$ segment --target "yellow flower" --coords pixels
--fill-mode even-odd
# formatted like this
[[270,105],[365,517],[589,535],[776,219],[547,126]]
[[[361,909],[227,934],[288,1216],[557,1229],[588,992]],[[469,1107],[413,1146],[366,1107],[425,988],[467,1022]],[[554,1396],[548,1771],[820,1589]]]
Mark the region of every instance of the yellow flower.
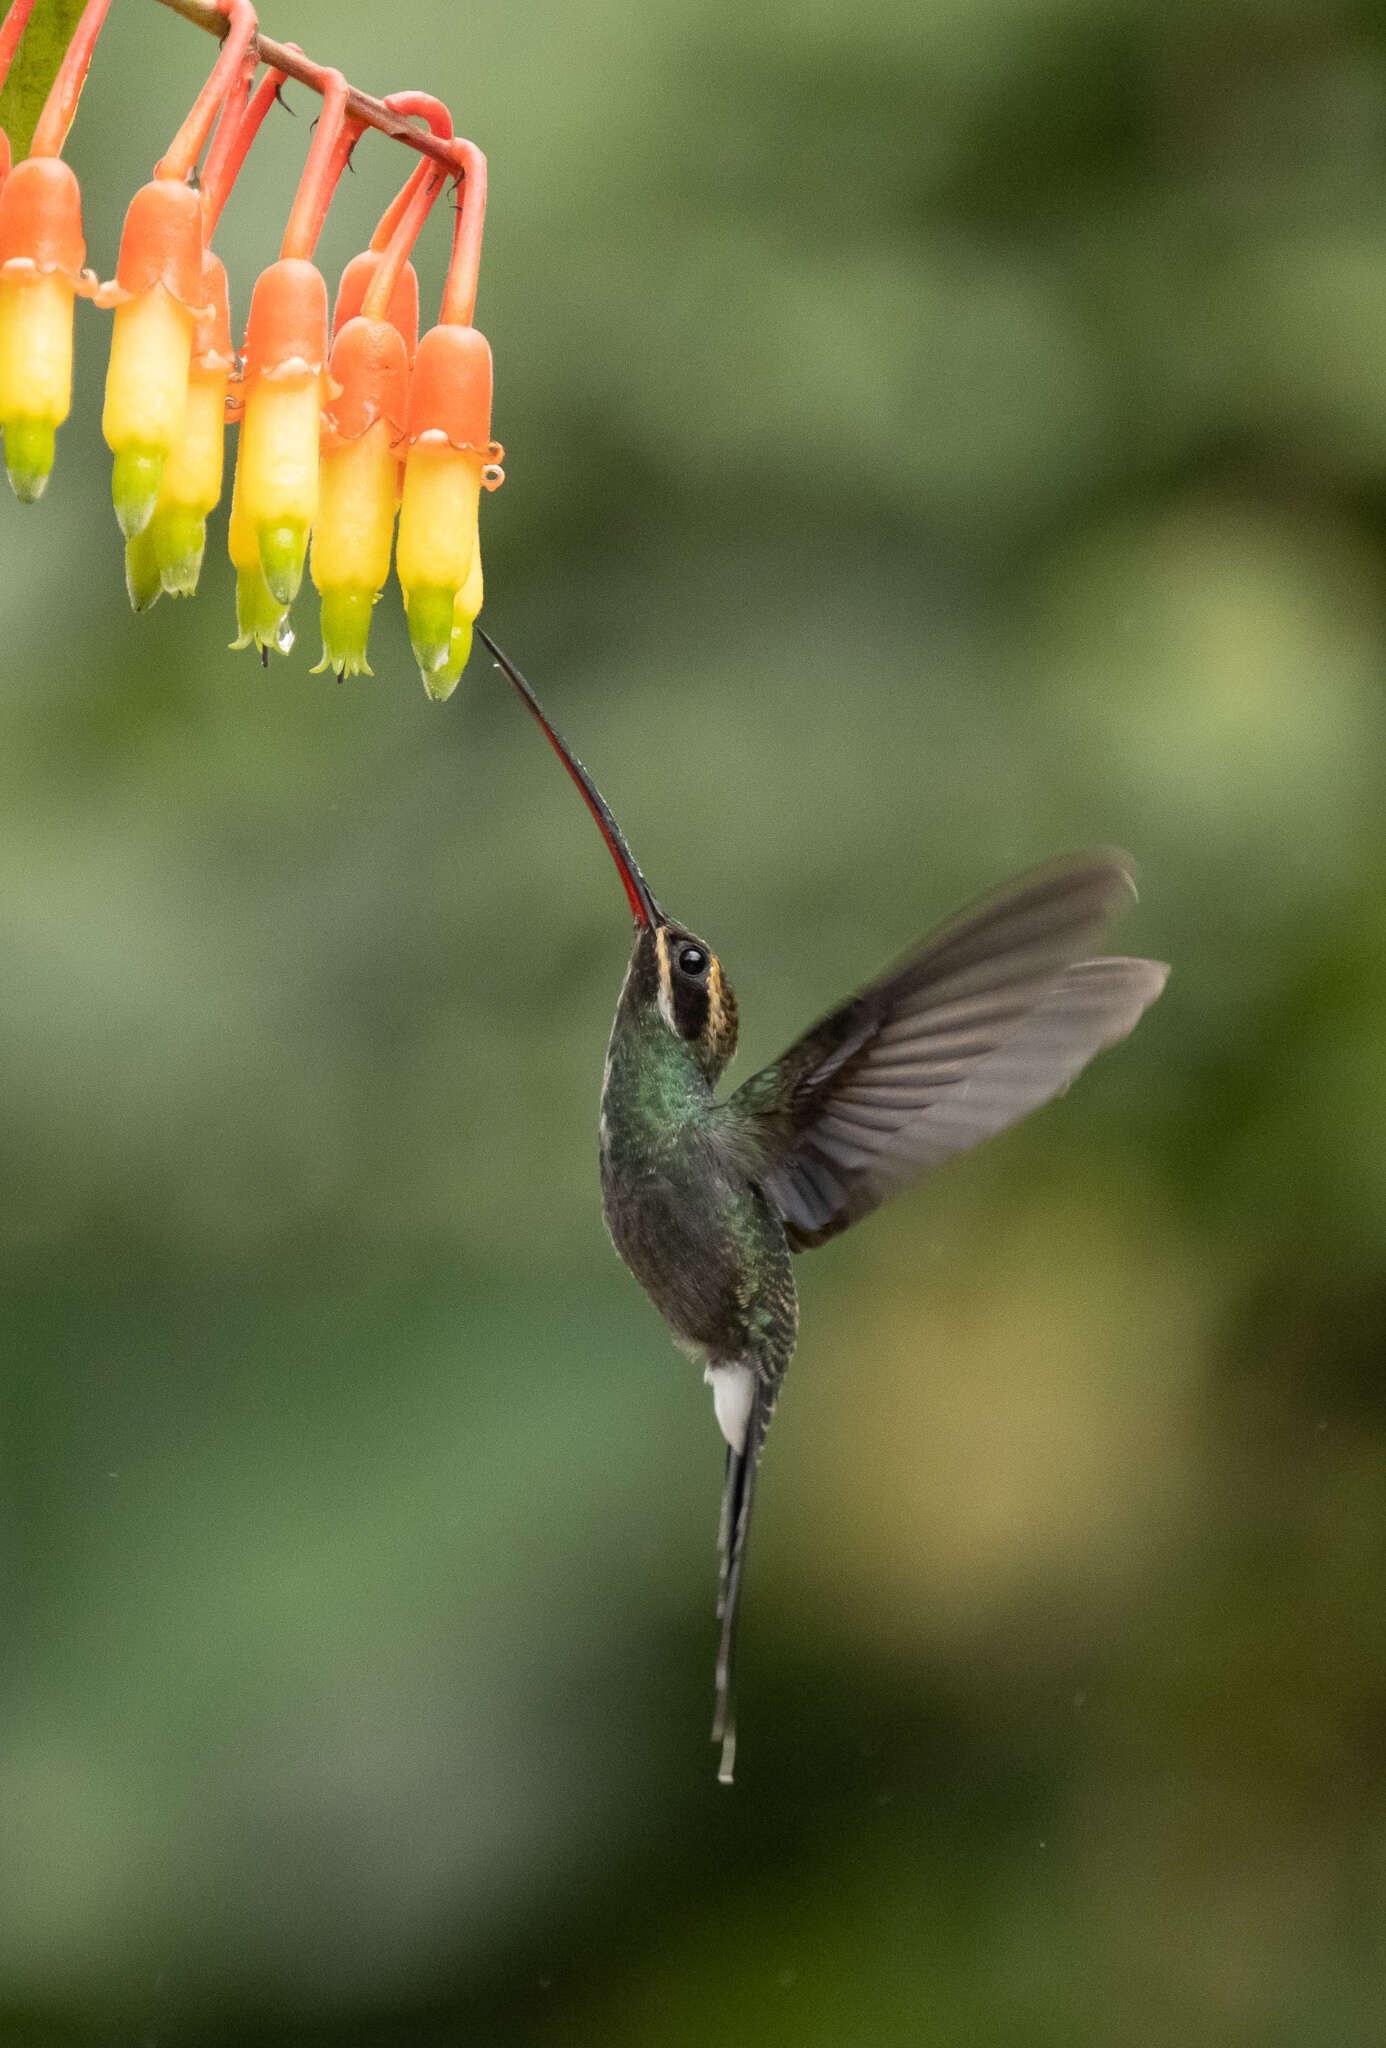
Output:
[[320,460],[320,497],[312,543],[311,574],[321,598],[323,657],[317,668],[334,668],[341,674],[371,673],[365,654],[372,609],[389,571],[400,467],[395,445],[404,420],[408,375],[405,340],[389,320],[356,316],[341,328],[333,345],[329,378],[334,394],[325,413]]
[[82,268],[85,255],[79,189],[75,175],[59,157],[29,158],[13,168],[0,188],[0,421],[10,482],[20,500],[33,503],[44,491],[54,460],[55,432],[70,410],[74,293],[91,291],[91,281]]
[[309,535],[318,507],[320,410],[327,349],[328,317],[326,287],[314,264],[299,258],[282,258],[260,276],[254,290],[245,340],[244,403],[235,483],[243,519],[254,533],[263,579],[275,601],[285,609],[296,595],[303,572]]
[[205,521],[221,496],[224,452],[226,394],[234,357],[231,347],[226,273],[220,259],[208,252],[204,257],[202,287],[205,305],[195,328],[183,418],[164,465],[159,497],[149,526],[161,587],[173,594],[191,594],[197,585],[205,543]]
[[404,593],[411,642],[427,688],[435,695],[452,669],[457,668],[442,694],[449,694],[462,665],[455,660],[458,598],[471,586],[481,601],[478,511],[481,487],[499,482],[498,452],[489,441],[492,379],[490,348],[475,328],[439,324],[422,337],[410,385],[406,459],[396,557],[398,574]]

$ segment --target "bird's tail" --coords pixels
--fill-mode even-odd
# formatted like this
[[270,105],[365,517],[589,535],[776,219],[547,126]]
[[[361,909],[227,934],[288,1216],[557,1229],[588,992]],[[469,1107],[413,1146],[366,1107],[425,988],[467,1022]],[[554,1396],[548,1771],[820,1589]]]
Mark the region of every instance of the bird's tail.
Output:
[[722,1784],[733,1783],[736,1745],[736,1727],[733,1688],[740,1590],[758,1466],[774,1402],[774,1390],[757,1375],[742,1450],[727,1449],[719,1534],[720,1568],[717,1614],[721,1627],[715,1682],[715,1708],[711,1739],[722,1745],[717,1777]]

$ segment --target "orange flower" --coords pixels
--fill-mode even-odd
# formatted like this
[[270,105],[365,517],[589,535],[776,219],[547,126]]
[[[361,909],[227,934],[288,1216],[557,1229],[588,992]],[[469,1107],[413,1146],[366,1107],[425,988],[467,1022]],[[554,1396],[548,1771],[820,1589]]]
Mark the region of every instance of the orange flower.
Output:
[[311,570],[321,601],[323,653],[319,668],[334,668],[341,674],[370,673],[366,650],[372,607],[388,575],[400,470],[396,447],[405,419],[408,373],[405,339],[390,321],[357,315],[342,327],[333,345],[330,370],[336,393],[325,414],[320,460],[320,501],[312,545]]
[[156,179],[138,190],[127,209],[115,282],[101,292],[102,301],[116,305],[102,424],[103,434],[114,455],[113,500],[119,522],[127,538],[144,531],[158,502],[164,469],[184,422],[195,324],[203,308],[203,217],[198,195],[180,180]]
[[[343,270],[333,311],[332,332],[334,340],[348,322],[361,315],[383,259],[383,252],[372,248],[352,257]],[[405,262],[395,277],[385,317],[397,330],[404,341],[407,361],[412,364],[418,346],[419,289],[417,274],[411,262]]]
[[384,248],[374,247],[348,264],[338,291],[320,455],[320,500],[310,568],[321,598],[323,654],[318,669],[333,667],[340,674],[370,673],[366,650],[372,608],[387,577],[401,478],[401,460],[397,450],[406,421],[409,365],[417,344],[418,288],[408,253],[445,179],[441,168],[426,161],[418,166],[377,230],[376,242],[389,230]]
[[94,282],[83,269],[85,253],[78,182],[70,168],[58,157],[31,157],[13,168],[0,189],[0,416],[9,480],[21,501],[34,503],[45,489],[54,459],[55,432],[70,410],[74,294],[90,292]]
[[219,258],[209,252],[204,255],[201,289],[205,304],[194,327],[186,400],[182,419],[163,468],[160,495],[147,530],[160,589],[190,596],[197,586],[205,543],[205,521],[221,496],[224,454],[226,393],[235,355],[231,346],[226,272]]
[[328,348],[328,307],[325,283],[312,262],[294,257],[280,259],[262,274],[254,287],[245,341],[243,382],[244,404],[236,478],[243,518],[254,528],[264,581],[280,606],[290,605],[301,582],[310,530],[317,510],[319,421]]
[[[472,324],[485,208],[487,163],[475,146],[454,136],[449,148],[463,185],[440,321],[420,342],[411,382],[406,437],[408,443],[397,549],[397,568],[404,593],[411,642],[428,692],[439,701],[451,694],[467,658],[473,621],[483,599],[478,519],[480,490],[502,482],[501,448],[490,440],[492,366],[489,345]],[[399,95],[391,103],[402,107],[410,96]]]
[[404,593],[411,643],[429,694],[450,694],[458,600],[480,599],[478,512],[480,490],[500,483],[499,451],[490,440],[492,357],[484,337],[471,326],[438,325],[421,339],[410,387],[406,437],[408,443],[397,546],[397,570]]
[[[328,354],[328,304],[325,284],[311,257],[325,212],[361,126],[347,111],[348,87],[340,71],[323,71],[323,110],[284,235],[281,258],[261,275],[254,288],[244,346],[243,409],[233,500],[231,548],[238,571],[239,646],[254,637],[263,651],[272,644],[284,647],[284,616],[299,588],[319,496],[319,432]],[[252,535],[264,592],[254,589],[249,546]],[[272,607],[280,609],[276,627],[267,627]]]

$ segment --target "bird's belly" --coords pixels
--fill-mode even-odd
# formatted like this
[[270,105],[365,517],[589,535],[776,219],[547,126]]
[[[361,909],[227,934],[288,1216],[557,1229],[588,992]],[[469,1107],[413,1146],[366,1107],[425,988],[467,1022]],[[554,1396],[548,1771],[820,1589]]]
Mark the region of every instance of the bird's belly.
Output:
[[615,1188],[608,1179],[603,1190],[607,1225],[618,1252],[679,1337],[719,1357],[740,1357],[748,1342],[747,1302],[754,1292],[754,1260],[743,1241],[747,1234],[738,1215],[740,1191],[702,1187],[695,1200],[677,1180],[655,1171]]

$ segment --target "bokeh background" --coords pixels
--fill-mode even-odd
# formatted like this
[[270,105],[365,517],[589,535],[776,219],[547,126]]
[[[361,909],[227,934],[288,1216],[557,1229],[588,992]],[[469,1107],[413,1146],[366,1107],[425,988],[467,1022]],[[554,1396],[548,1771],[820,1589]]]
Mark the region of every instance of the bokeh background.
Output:
[[[0,1612],[0,2038],[9,2044],[630,2044],[1368,2047],[1386,2034],[1386,14],[1362,0],[663,0],[284,3],[265,22],[373,90],[434,86],[489,155],[493,190],[479,320],[493,341],[509,482],[484,508],[489,623],[591,763],[662,900],[717,946],[742,1000],[744,1073],[968,895],[1053,852],[1099,841],[1133,849],[1144,893],[1116,943],[1175,963],[1167,996],[1065,1099],[799,1266],[804,1333],[767,1459],[747,1594],[738,1786],[719,1790],[708,1740],[720,1447],[706,1393],[603,1238],[595,1165],[596,1091],[629,925],[592,825],[515,699],[478,659],[447,708],[426,703],[388,597],[369,684],[318,678],[311,596],[287,662],[234,655],[221,520],[197,602],[129,614],[99,432],[104,320],[79,307],[78,401],[43,505],[0,504]],[[114,8],[73,139],[95,266],[111,274],[122,214],[211,61],[209,41],[147,0]],[[220,234],[239,308],[280,232],[315,103],[293,89],[252,160]],[[404,167],[368,137],[323,240],[330,275],[361,244]],[[447,235],[435,222],[421,264],[436,295]]]

